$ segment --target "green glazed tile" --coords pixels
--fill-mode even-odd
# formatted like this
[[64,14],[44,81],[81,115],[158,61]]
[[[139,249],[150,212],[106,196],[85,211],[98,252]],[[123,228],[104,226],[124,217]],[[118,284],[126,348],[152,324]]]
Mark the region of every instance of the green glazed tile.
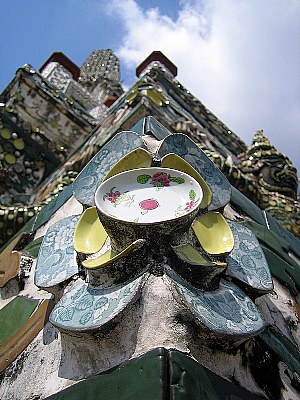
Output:
[[287,242],[290,249],[299,257],[300,257],[300,240],[294,236],[291,232],[287,231],[277,220],[268,213],[266,213],[268,222],[271,230],[275,233],[281,237]]
[[288,287],[295,295],[299,292],[300,288],[300,270],[299,265],[295,263],[297,265],[291,265],[278,255],[262,244],[261,245],[263,250],[272,274],[282,283]]
[[268,329],[261,333],[260,336],[265,342],[279,357],[292,371],[300,375],[300,352],[285,336],[271,328]]
[[232,191],[231,194],[231,203],[239,209],[241,209],[245,213],[252,218],[257,222],[263,225],[266,225],[265,220],[262,213],[262,210],[257,206],[249,199],[233,186],[231,186]]
[[18,296],[0,310],[0,345],[2,345],[9,339],[19,330],[32,314],[39,302],[38,300],[34,300],[19,296]]
[[261,398],[234,384],[224,379],[206,368],[190,357],[178,351],[172,350],[168,353],[170,381],[170,400],[223,400],[227,399],[242,400],[261,400]]
[[243,225],[249,228],[255,235],[259,240],[263,244],[277,254],[287,262],[296,268],[298,268],[298,264],[289,256],[287,252],[289,249],[289,245],[284,238],[283,238],[265,227],[261,225],[251,221],[246,221],[248,222],[243,222]]
[[165,400],[169,399],[167,392],[167,375],[166,352],[165,348],[157,348],[147,353],[140,357],[123,364],[111,371],[106,372],[85,380],[47,398],[46,400],[118,400]]
[[39,250],[42,243],[43,239],[44,236],[42,236],[29,243],[23,250],[23,251],[27,253],[34,258],[36,258],[38,255]]
[[46,223],[55,212],[68,200],[69,200],[73,193],[72,185],[70,185],[64,189],[60,194],[44,207],[42,209],[37,216],[35,220],[34,229],[35,230],[36,230]]

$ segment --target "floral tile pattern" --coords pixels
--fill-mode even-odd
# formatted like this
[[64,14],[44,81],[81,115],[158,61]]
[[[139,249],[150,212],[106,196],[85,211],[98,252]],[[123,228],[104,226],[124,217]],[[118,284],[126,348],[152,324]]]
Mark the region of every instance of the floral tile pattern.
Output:
[[127,305],[133,301],[137,294],[141,285],[142,277],[141,277],[127,284],[109,289],[96,289],[89,287],[87,283],[82,283],[65,295],[53,310],[50,316],[50,322],[58,328],[75,331],[81,331],[97,329],[111,320],[123,310]]
[[66,280],[78,272],[78,268],[76,262],[76,258],[73,243],[73,237],[76,225],[80,216],[76,215],[62,219],[49,228],[42,242],[39,253],[35,273],[35,284],[39,287],[52,287]]
[[163,141],[158,151],[158,154],[161,158],[169,153],[174,153],[180,156],[192,166],[203,178],[213,193],[212,202],[209,207],[209,210],[215,210],[225,206],[230,201],[231,193],[231,186],[227,179],[223,174],[205,154],[190,138],[182,134],[169,134]]
[[124,156],[131,151],[143,145],[143,141],[139,135],[131,131],[127,131],[115,135],[93,158],[86,166],[77,177],[73,183],[73,192],[76,199],[82,204],[90,206],[94,206],[94,197],[96,189],[113,166]]
[[201,325],[216,333],[225,335],[246,336],[251,336],[258,333],[264,329],[264,323],[260,314],[253,302],[234,284],[221,279],[219,287],[216,291],[206,292],[186,285],[184,281],[177,275],[173,272],[169,273],[175,283],[176,289]]
[[234,247],[227,259],[227,266],[226,275],[237,279],[251,287],[261,292],[270,292],[273,288],[272,277],[264,254],[255,235],[246,227],[240,224],[231,221],[227,221],[233,233],[234,239]]

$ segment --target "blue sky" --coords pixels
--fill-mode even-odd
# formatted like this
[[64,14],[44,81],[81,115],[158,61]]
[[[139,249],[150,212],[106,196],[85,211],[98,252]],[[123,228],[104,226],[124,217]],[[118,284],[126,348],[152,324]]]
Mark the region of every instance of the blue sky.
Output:
[[179,72],[177,78],[213,112],[249,145],[255,130],[262,128],[273,144],[282,152],[289,156],[300,172],[300,75],[300,1],[264,0],[124,0],[120,1],[86,0],[1,0],[0,5],[1,20],[0,29],[0,92],[4,89],[20,66],[28,62],[37,70],[54,51],[61,51],[80,66],[93,49],[111,48],[119,56],[121,63],[121,78],[126,88],[135,82],[135,67],[153,50],[161,50],[177,65]]

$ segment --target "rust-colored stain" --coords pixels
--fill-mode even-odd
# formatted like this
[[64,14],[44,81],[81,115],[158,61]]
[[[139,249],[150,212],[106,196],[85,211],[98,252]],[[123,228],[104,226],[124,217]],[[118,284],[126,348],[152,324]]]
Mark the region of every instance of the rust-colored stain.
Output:
[[14,249],[24,234],[20,234],[10,243],[0,255],[0,287],[4,287],[8,281],[17,276],[19,270],[21,259],[21,253],[18,251],[14,251]]
[[298,322],[300,322],[300,308],[295,299],[292,300],[292,301],[294,309],[298,318]]

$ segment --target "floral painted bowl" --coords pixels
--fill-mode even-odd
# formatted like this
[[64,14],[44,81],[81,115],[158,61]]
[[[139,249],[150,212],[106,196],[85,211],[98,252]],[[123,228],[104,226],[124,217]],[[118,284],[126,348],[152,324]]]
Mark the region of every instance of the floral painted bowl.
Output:
[[183,172],[168,168],[159,168],[154,167],[135,169],[118,174],[104,181],[97,190],[95,196],[95,202],[100,220],[112,239],[112,243],[119,251],[135,240],[142,238],[158,242],[177,234],[182,233],[188,229],[196,215],[203,197],[203,192],[201,186],[194,178]]

